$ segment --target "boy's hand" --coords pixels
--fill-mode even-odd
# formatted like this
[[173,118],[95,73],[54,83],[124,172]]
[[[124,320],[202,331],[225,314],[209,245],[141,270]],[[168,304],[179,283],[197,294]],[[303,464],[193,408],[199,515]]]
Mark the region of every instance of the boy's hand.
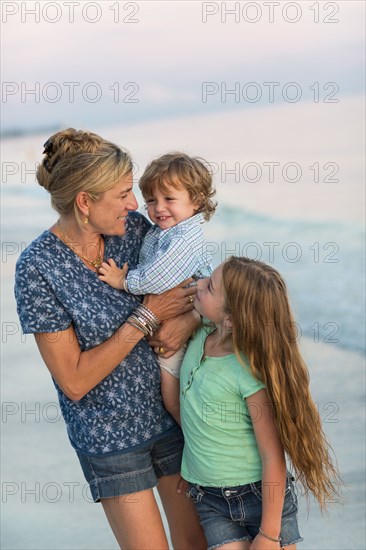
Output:
[[127,261],[124,265],[122,269],[118,268],[115,262],[111,257],[105,263],[104,261],[98,271],[99,279],[116,289],[120,289],[120,290],[124,288],[124,283],[128,269]]

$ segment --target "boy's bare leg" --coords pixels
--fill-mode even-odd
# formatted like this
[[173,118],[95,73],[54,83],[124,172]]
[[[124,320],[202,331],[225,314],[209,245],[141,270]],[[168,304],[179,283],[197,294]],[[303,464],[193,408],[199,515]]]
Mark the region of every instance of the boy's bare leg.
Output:
[[180,417],[179,385],[179,379],[174,376],[163,369],[161,369],[161,391],[163,399],[164,404],[169,413],[171,414],[179,425],[181,424]]

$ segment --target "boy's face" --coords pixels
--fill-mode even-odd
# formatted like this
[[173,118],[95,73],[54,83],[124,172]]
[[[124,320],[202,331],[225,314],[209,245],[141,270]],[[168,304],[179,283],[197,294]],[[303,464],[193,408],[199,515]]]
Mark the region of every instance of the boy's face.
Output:
[[199,208],[199,206],[191,201],[188,191],[183,187],[176,189],[175,187],[167,185],[165,190],[155,189],[151,198],[146,201],[148,214],[151,221],[164,230],[172,227],[180,222],[193,216]]

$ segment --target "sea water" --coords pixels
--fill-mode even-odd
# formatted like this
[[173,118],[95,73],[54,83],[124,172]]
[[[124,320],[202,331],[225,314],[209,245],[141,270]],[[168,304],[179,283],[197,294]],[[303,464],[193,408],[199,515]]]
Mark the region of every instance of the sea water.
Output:
[[[346,487],[343,491],[344,504],[330,503],[330,512],[322,518],[314,501],[300,498],[299,525],[304,541],[298,548],[324,550],[365,549],[364,409],[364,291],[363,287],[364,245],[362,226],[357,220],[345,219],[322,221],[312,219],[305,211],[299,219],[288,219],[249,211],[238,202],[237,207],[222,202],[213,221],[204,228],[215,266],[232,254],[247,255],[271,264],[282,273],[287,283],[297,323],[298,338],[310,371],[312,392],[323,421],[324,428],[335,452]],[[56,215],[50,207],[48,195],[36,185],[13,182],[2,189],[2,353],[1,360],[2,418],[2,549],[114,549],[118,547],[105,518],[100,505],[93,504],[76,457],[69,443],[56,400],[56,395],[50,376],[39,355],[32,336],[20,332],[13,293],[15,262],[21,251],[39,234],[56,220]]]

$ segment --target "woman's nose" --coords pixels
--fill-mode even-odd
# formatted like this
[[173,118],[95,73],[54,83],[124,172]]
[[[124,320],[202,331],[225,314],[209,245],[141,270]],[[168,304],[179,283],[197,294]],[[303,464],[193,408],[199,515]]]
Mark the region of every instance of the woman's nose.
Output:
[[138,203],[134,194],[132,192],[132,196],[128,204],[127,205],[127,209],[132,211],[137,209],[138,207]]

